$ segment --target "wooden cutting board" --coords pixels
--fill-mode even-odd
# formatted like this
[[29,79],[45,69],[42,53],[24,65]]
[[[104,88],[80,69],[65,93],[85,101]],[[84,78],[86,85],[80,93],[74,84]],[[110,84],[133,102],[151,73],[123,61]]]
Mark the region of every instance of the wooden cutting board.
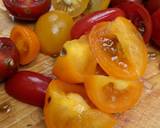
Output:
[[[146,72],[143,78],[141,79],[144,83],[144,91],[141,98],[134,108],[122,114],[115,114],[115,116],[118,120],[118,124],[115,128],[160,128],[160,53],[152,46],[148,46],[149,56],[150,56],[148,60],[148,67]],[[43,114],[42,110],[36,107],[25,104],[18,101],[7,95],[5,92],[3,83],[1,83],[0,86],[0,128],[46,128],[43,119]],[[29,70],[42,73],[46,75],[52,76],[51,72],[54,61],[54,59],[48,56],[46,56],[42,54],[40,54],[34,62],[20,69],[21,70]],[[15,23],[16,22],[13,22],[11,17],[9,17],[2,3],[2,0],[0,0],[0,36],[9,36],[10,31]],[[33,26],[31,24],[27,24],[25,23],[25,25]],[[24,24],[24,23],[18,23],[20,24]]]

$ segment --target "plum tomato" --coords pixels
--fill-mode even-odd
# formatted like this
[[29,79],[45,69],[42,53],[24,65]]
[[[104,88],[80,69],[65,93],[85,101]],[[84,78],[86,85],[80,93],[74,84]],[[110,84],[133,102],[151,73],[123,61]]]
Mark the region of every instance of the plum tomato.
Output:
[[39,17],[40,16],[45,13],[50,9],[51,1],[52,0],[3,0],[3,2],[5,6],[8,10],[16,19],[30,21],[37,20]]
[[107,8],[110,2],[110,0],[90,0],[88,5],[87,8],[84,13],[86,14],[87,13],[95,12],[96,11],[103,10]]
[[108,113],[118,113],[123,112],[129,109],[135,105],[140,97],[141,94],[143,89],[143,85],[141,82],[137,81],[126,81],[117,79],[110,76],[97,75],[93,75],[86,78],[85,83],[85,87],[88,95],[91,101],[102,111]]
[[148,43],[151,37],[152,29],[152,23],[151,18],[149,13],[144,7],[144,6],[138,3],[134,2],[124,2],[126,3],[119,4],[118,7],[123,10],[126,14],[126,17],[132,21],[135,26],[136,26],[138,30],[142,35],[144,39],[145,42]]
[[160,46],[160,32],[159,34],[160,30],[160,9],[159,9],[153,13],[152,17],[153,27],[152,38],[155,43]]
[[92,29],[89,35],[89,43],[91,50],[97,61],[97,62],[105,72],[109,75],[120,79],[131,80],[135,80],[143,76],[146,69],[147,63],[147,49],[143,39],[139,32],[137,30],[135,26],[127,19],[123,17],[117,17],[114,21],[108,22],[102,22],[95,25]]
[[53,7],[57,10],[61,10],[66,12],[72,16],[72,17],[76,17],[83,13],[87,7],[87,6],[89,2],[89,0],[52,0]]
[[145,6],[150,13],[153,14],[156,10],[160,8],[160,0],[148,0],[146,1],[144,0]]
[[116,6],[124,2],[135,2],[142,3],[143,0],[111,0],[111,4],[110,2],[111,6]]
[[13,42],[10,38],[2,37],[0,39],[0,81],[2,81],[7,78],[14,74],[17,70],[19,66],[19,54],[17,49]]
[[40,17],[36,24],[35,30],[40,41],[41,47],[41,51],[46,54],[51,55],[59,53],[63,46],[64,42],[70,39],[70,31],[73,25],[73,21],[72,17],[65,12],[61,11],[51,11],[47,13]]
[[109,8],[111,9],[107,9],[99,11],[98,11],[88,14],[84,16],[80,19],[75,22],[71,30],[71,35],[72,39],[77,39],[84,34],[88,33],[94,25],[100,22],[105,21],[111,21],[115,19],[116,17],[121,16],[125,16],[124,12],[120,9],[118,8]]
[[51,80],[52,79],[41,74],[29,71],[21,71],[19,72],[18,72],[14,75],[7,81],[6,81],[5,85],[5,89],[8,94],[18,100],[22,101],[22,102],[37,106],[41,107],[45,106],[44,105],[45,94],[48,86]]

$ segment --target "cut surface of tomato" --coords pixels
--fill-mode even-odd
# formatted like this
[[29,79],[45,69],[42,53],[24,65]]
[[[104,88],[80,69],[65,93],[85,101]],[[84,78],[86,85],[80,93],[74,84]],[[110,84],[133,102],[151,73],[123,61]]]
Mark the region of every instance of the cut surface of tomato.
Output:
[[89,42],[91,50],[97,61],[97,62],[107,74],[121,79],[134,80],[138,79],[140,77],[144,74],[147,64],[147,52],[145,44],[140,34],[135,27],[130,21],[125,18],[121,17],[116,18],[113,22],[102,22],[94,26],[89,35]]
[[57,10],[61,10],[66,12],[72,16],[73,17],[79,16],[80,14],[84,12],[87,7],[87,6],[89,2],[89,0],[52,0],[53,7]]
[[23,65],[29,64],[31,62],[36,58],[40,50],[40,45],[39,40],[37,36],[30,28],[23,26],[18,25],[14,27],[11,32],[10,37],[14,42],[20,54],[20,64]]
[[90,99],[96,106],[97,107],[104,112],[109,113],[118,113],[123,112],[133,107],[138,100],[141,94],[143,87],[143,86],[140,82],[136,81],[127,81],[121,80],[108,76],[97,75],[93,75],[86,78],[85,83],[85,87],[88,95]]

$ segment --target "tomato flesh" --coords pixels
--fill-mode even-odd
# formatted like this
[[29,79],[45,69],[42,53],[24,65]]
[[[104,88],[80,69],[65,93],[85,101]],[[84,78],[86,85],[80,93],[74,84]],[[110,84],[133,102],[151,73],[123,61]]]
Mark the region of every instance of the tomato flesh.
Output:
[[115,78],[108,76],[110,77],[99,75],[94,75],[92,76],[88,76],[90,77],[86,78],[85,85],[86,90],[88,95],[90,99],[96,106],[97,107],[104,112],[109,113],[118,113],[123,112],[134,106],[135,104],[138,100],[141,94],[143,86],[140,82],[136,81],[127,81],[119,80]]
[[116,18],[113,22],[102,22],[94,26],[89,35],[89,42],[91,50],[97,61],[97,62],[107,74],[122,79],[126,79],[135,80],[143,75],[145,71],[147,64],[147,52],[146,47],[142,38],[139,33],[131,22],[125,18],[121,17]]

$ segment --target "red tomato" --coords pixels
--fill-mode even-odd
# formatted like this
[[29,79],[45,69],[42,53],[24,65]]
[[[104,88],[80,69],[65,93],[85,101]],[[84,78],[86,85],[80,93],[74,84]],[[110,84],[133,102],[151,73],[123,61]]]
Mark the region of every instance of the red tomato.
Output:
[[153,13],[152,17],[153,27],[152,38],[156,44],[160,46],[160,32],[159,34],[160,30],[160,9],[157,10],[157,11]]
[[16,19],[25,20],[31,21],[34,20],[38,19],[39,17],[40,16],[46,12],[50,9],[51,1],[52,0],[3,0],[3,2],[5,6],[9,11]]
[[17,49],[13,42],[10,38],[2,38],[1,36],[0,41],[0,81],[2,81],[7,78],[14,74],[17,70],[19,66],[19,54]]
[[44,103],[45,96],[46,90],[50,81],[51,81],[51,78],[49,78],[38,73],[27,71],[22,71],[17,73],[14,76],[6,82],[5,87],[6,92],[13,97],[23,102],[33,105],[43,107]]
[[98,23],[104,21],[109,21],[113,20],[117,17],[120,16],[124,16],[124,12],[121,10],[117,8],[109,8],[111,9],[106,9],[104,10],[91,13],[83,17],[75,23],[73,27],[72,26],[71,35],[72,39],[78,38],[89,31],[90,31],[93,26]]
[[115,6],[124,2],[135,2],[142,3],[142,0],[111,0],[111,5],[114,6]]
[[143,5],[133,2],[125,2],[127,3],[123,3],[117,6],[124,11],[126,13],[126,17],[132,21],[137,28],[140,33],[141,33],[143,37],[145,42],[148,43],[150,39],[152,31],[152,23],[150,15],[147,10],[143,7]]
[[145,6],[151,14],[155,12],[159,7],[160,9],[160,0],[147,0],[145,5],[147,6]]

